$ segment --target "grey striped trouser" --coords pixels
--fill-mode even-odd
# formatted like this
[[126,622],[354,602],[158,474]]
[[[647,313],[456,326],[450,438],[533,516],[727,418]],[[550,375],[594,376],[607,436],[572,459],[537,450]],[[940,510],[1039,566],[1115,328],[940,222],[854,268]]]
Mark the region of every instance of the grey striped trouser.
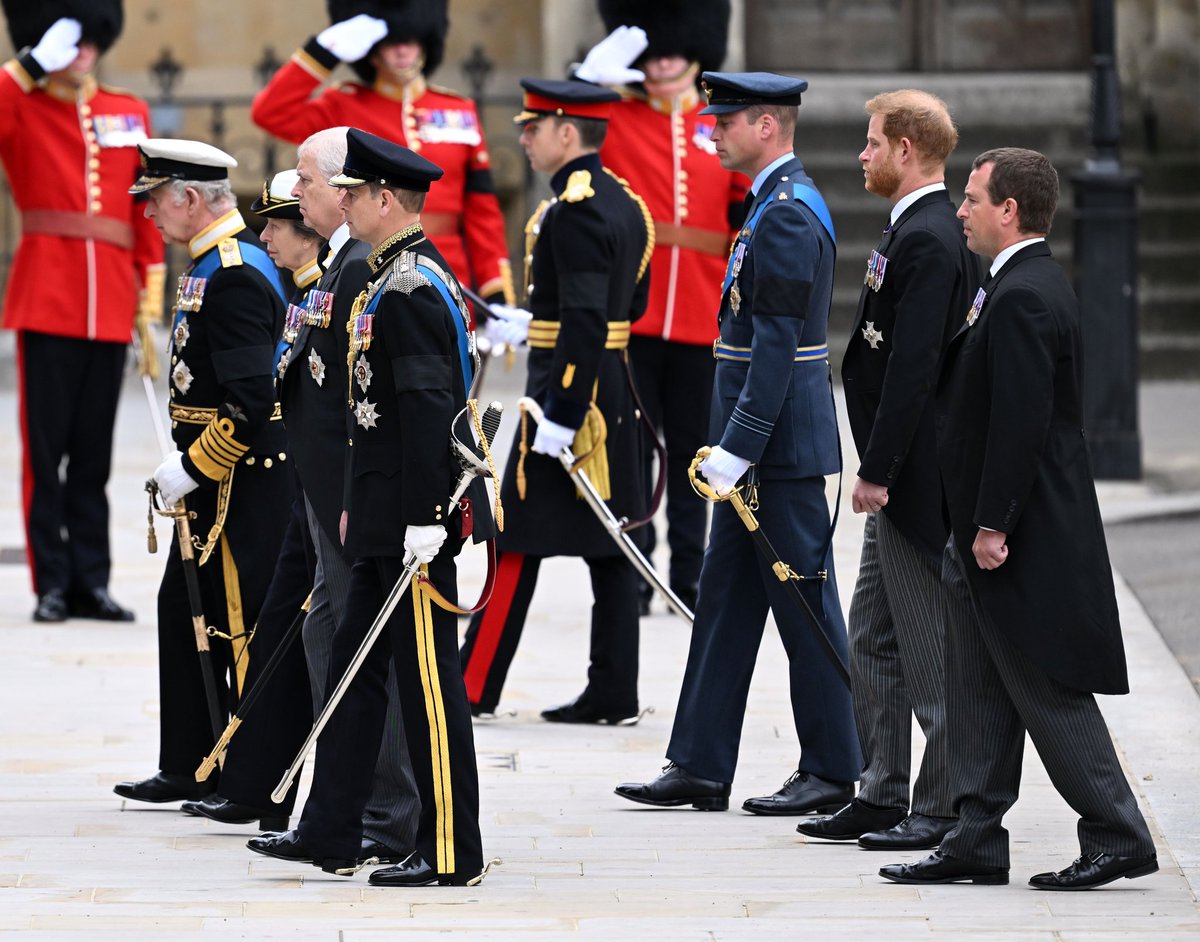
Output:
[[[410,851],[415,845],[420,804],[408,752],[393,666],[389,667],[389,693],[384,735],[375,770],[371,796],[363,815],[364,837],[382,843],[397,851]],[[339,548],[330,541],[306,498],[307,517],[318,559],[310,609],[301,631],[307,660],[315,712],[324,704],[327,690],[341,678],[328,679],[333,634],[344,613],[349,583],[350,567]]]
[[850,608],[848,628],[855,721],[865,760],[858,797],[875,806],[908,809],[912,741],[912,717],[914,713],[927,740],[918,776],[912,787],[912,812],[939,817],[953,817],[945,741],[944,632],[940,560],[914,546],[882,512],[867,515],[859,571]]
[[959,823],[939,846],[945,855],[984,865],[1009,866],[1008,834],[1000,820],[1018,797],[1025,737],[1027,731],[1057,791],[1080,816],[1077,829],[1081,852],[1140,857],[1155,852],[1148,828],[1119,763],[1108,729],[1092,693],[1071,689],[1050,678],[1009,641],[1000,626],[993,625],[972,594],[963,566],[976,564],[961,560],[951,540],[944,555],[943,576],[946,591],[947,663],[947,699],[951,777]]

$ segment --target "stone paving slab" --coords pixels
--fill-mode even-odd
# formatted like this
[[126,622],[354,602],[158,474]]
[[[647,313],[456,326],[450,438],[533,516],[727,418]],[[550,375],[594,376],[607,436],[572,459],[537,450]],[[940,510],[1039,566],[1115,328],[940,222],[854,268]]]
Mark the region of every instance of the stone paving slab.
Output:
[[[661,766],[686,655],[688,627],[662,612],[643,621],[641,700],[656,709],[635,727],[578,729],[542,723],[536,712],[578,694],[586,668],[588,575],[578,560],[547,561],[502,707],[517,714],[477,725],[485,854],[503,859],[480,887],[389,890],[250,854],[243,842],[255,831],[184,816],[175,807],[126,804],[110,792],[115,780],[152,773],[158,745],[154,599],[164,557],[145,554],[145,505],[140,483],[156,463],[138,387],[130,385],[118,424],[116,467],[110,490],[114,511],[114,593],[142,617],[128,626],[73,621],[60,626],[32,625],[28,577],[21,566],[0,566],[0,937],[71,942],[211,939],[426,940],[454,932],[478,940],[558,939],[717,942],[728,940],[985,940],[989,942],[1081,942],[1152,939],[1161,942],[1200,938],[1200,814],[1193,796],[1200,773],[1200,701],[1124,582],[1117,583],[1135,694],[1101,702],[1158,844],[1162,873],[1088,894],[1041,894],[1024,886],[1028,874],[1069,864],[1076,854],[1073,815],[1053,790],[1032,748],[1027,751],[1021,799],[1006,819],[1013,841],[1011,886],[903,888],[877,878],[879,865],[921,855],[885,855],[803,840],[789,818],[756,818],[736,810],[744,798],[773,792],[796,765],[782,648],[769,625],[761,646],[730,813],[718,814],[636,807],[611,794],[618,781],[650,778]],[[850,599],[863,521],[844,509],[835,547],[843,605]],[[0,546],[22,544],[17,487],[0,490]],[[0,434],[0,466],[16,481],[17,445],[9,429]],[[1101,490],[1106,504],[1153,497],[1145,489]],[[483,570],[480,554],[464,561],[464,581],[475,588]],[[509,377],[498,378],[505,400],[515,404]],[[11,393],[0,393],[0,412],[15,410]]]

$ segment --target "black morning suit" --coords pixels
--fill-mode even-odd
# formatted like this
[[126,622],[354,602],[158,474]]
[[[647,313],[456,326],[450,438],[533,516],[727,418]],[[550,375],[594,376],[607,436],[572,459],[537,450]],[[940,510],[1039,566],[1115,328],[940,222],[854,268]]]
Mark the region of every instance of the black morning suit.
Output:
[[859,459],[858,477],[889,489],[884,511],[867,516],[858,580],[849,615],[850,666],[857,728],[865,759],[858,797],[876,807],[908,808],[910,801],[911,732],[914,712],[927,739],[919,776],[911,790],[912,812],[939,817],[952,816],[945,741],[944,646],[940,570],[948,530],[943,518],[933,419],[933,394],[943,351],[960,326],[980,283],[980,260],[969,250],[951,198],[944,189],[918,196],[888,227],[870,259],[842,368],[847,413]]
[[[617,518],[637,519],[645,514],[643,446],[625,369],[626,341],[609,342],[610,325],[634,321],[644,313],[648,295],[649,217],[619,179],[605,171],[596,153],[568,162],[550,180],[556,200],[534,213],[536,243],[532,249],[528,302],[533,318],[525,395],[539,401],[547,419],[572,428],[580,427],[593,396],[607,426],[605,456],[612,497],[607,503]],[[473,618],[460,655],[471,704],[480,712],[494,711],[521,634],[542,557],[582,556],[589,566],[594,598],[588,683],[583,697],[597,712],[632,717],[637,711],[638,617],[636,593],[637,574],[584,500],[557,458],[529,452],[522,463],[527,489],[523,500],[517,489],[520,432],[510,455],[501,491],[507,522],[496,543],[500,551],[496,590],[486,610]],[[556,342],[544,343],[538,340],[538,321],[560,326]],[[586,173],[592,196],[571,186]],[[597,465],[587,464],[584,471],[597,482]],[[532,444],[535,426],[530,422],[528,444]]]
[[[800,161],[793,156],[770,173],[752,202],[733,252],[745,252],[740,271],[724,292],[719,312],[720,342],[745,357],[718,357],[709,434],[723,449],[755,463],[749,474],[759,481],[757,518],[783,560],[799,574],[811,577],[824,568],[829,580],[800,583],[807,599],[843,660],[846,655],[846,636],[834,575],[824,475],[839,472],[838,434],[826,340],[836,250],[832,235],[796,194],[796,185],[813,187]],[[861,764],[848,690],[789,593],[758,554],[749,533],[728,502],[716,503],[702,573],[689,654],[667,758],[694,775],[726,784],[733,781],[750,682],[768,612],[774,615],[788,657],[793,718],[801,750],[799,769],[839,783],[857,780]]]
[[[944,566],[947,595],[947,695],[952,774],[959,824],[940,844],[943,854],[984,865],[1008,866],[1008,840],[1000,819],[1017,797],[1024,736],[1028,732],[1057,790],[1080,815],[1078,834],[1082,851],[1139,857],[1154,852],[1150,836],[1121,769],[1093,694],[1129,691],[1115,595],[1082,422],[1079,316],[1075,295],[1044,241],[1020,248],[984,286],[987,295],[975,323],[964,323],[948,347],[936,397],[937,450],[952,530]],[[1008,559],[996,570],[979,569],[971,548],[980,526],[1007,533]]]
[[[281,287],[244,259],[255,253],[266,256],[253,234],[244,228],[232,239],[234,252],[216,243],[193,259],[192,273],[211,252],[226,252],[228,264],[218,265],[203,286],[199,309],[182,314],[172,332],[170,397],[173,442],[183,454],[183,467],[200,486],[185,497],[193,536],[205,544],[216,521],[220,489],[228,487],[227,515],[211,556],[198,570],[205,620],[225,632],[250,630],[257,619],[278,555],[292,494],[283,423],[271,419],[275,406],[271,357],[284,315]],[[214,742],[196,648],[178,542],[172,534],[170,553],[157,597],[160,693],[160,770],[191,775]],[[209,640],[220,699],[227,699],[226,673],[234,667],[230,642],[214,638]],[[241,654],[243,667],[249,658],[270,654],[253,645]],[[216,410],[215,418],[189,417],[189,410]],[[218,462],[241,452],[230,470]],[[240,609],[241,629],[231,624]],[[236,574],[239,592],[227,580]]]
[[[340,678],[403,568],[405,530],[408,525],[445,525],[450,534],[428,569],[429,578],[451,603],[457,598],[455,558],[463,543],[463,514],[447,504],[460,470],[448,447],[451,422],[464,406],[468,384],[460,360],[459,336],[467,331],[468,315],[457,285],[439,254],[419,230],[387,247],[373,266],[381,298],[373,316],[369,346],[353,355],[355,366],[351,379],[353,423],[346,492],[347,552],[354,555],[346,613],[334,637],[330,678]],[[482,852],[478,821],[478,785],[470,712],[458,667],[456,616],[435,606],[412,585],[403,597],[334,714],[319,743],[312,789],[297,830],[317,858],[355,859],[360,853],[362,822],[384,726],[388,658],[394,663],[412,764],[421,804],[415,849],[443,883],[462,884],[482,872]],[[478,480],[469,492],[475,540],[486,538],[493,531],[485,490]],[[425,258],[439,268],[458,305],[452,313],[433,283],[413,267]]]

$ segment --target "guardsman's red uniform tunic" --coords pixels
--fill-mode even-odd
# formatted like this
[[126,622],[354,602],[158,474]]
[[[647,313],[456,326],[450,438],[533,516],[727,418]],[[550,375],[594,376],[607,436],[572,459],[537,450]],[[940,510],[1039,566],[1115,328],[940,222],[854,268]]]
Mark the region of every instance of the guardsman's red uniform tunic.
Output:
[[[109,572],[108,513],[104,490],[109,471],[113,426],[125,355],[143,287],[145,308],[161,314],[163,240],[128,191],[140,164],[136,145],[149,135],[149,113],[146,103],[131,94],[100,86],[89,77],[79,88],[50,79],[28,53],[0,68],[0,154],[22,221],[22,236],[9,273],[4,299],[3,326],[18,331],[22,437],[24,443],[23,496],[35,592],[105,588]],[[59,478],[62,457],[68,457],[65,481]]]
[[503,218],[494,190],[488,153],[476,107],[470,99],[429,85],[421,77],[401,87],[380,76],[371,88],[356,82],[341,83],[311,97],[338,64],[338,59],[312,39],[292,56],[255,98],[250,115],[257,125],[277,137],[297,144],[316,131],[343,125],[355,127],[408,147],[439,166],[445,175],[431,186],[421,217],[426,231],[457,277],[487,299],[515,303]]

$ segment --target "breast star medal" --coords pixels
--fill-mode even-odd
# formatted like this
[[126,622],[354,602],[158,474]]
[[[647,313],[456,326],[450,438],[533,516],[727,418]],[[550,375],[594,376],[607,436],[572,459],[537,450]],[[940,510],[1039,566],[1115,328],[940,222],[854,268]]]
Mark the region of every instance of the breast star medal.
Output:
[[308,361],[310,375],[319,387],[323,386],[323,382],[325,377],[325,365],[320,355],[315,348],[310,350]]
[[172,372],[172,380],[174,384],[180,392],[186,394],[193,381],[193,375],[188,366],[184,361],[180,360],[174,368]]
[[379,416],[377,412],[374,404],[364,399],[358,402],[355,408],[354,412],[357,423],[365,429],[374,428],[378,426],[376,421]]
[[359,386],[361,391],[365,393],[370,385],[373,377],[373,373],[369,363],[364,355],[360,355],[354,365],[353,370],[353,375]]
[[863,338],[867,341],[871,349],[878,349],[878,344],[884,340],[882,332],[876,329],[873,322],[867,321],[865,327],[862,331]]

